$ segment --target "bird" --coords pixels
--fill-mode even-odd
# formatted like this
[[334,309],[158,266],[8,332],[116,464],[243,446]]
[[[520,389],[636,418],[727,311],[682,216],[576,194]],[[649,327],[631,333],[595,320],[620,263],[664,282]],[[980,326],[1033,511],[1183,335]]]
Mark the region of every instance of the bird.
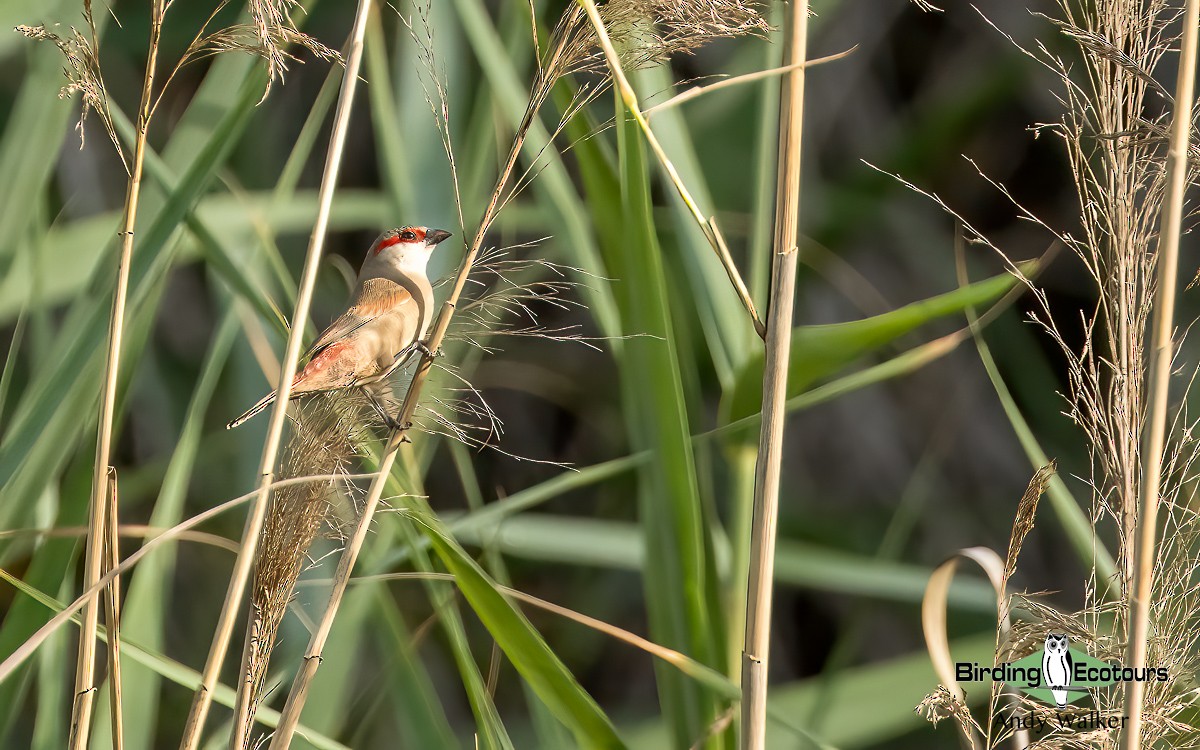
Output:
[[1064,708],[1067,703],[1068,690],[1055,688],[1066,688],[1070,686],[1073,670],[1073,662],[1069,649],[1068,638],[1066,634],[1058,634],[1050,633],[1046,636],[1042,661],[1042,681],[1043,687],[1050,688],[1058,708]]
[[[383,232],[370,247],[362,264],[349,307],[321,333],[306,355],[307,363],[292,381],[292,399],[318,392],[361,387],[386,426],[394,430],[400,425],[389,414],[381,401],[390,395],[389,375],[416,352],[430,353],[424,342],[433,311],[433,290],[427,274],[427,264],[435,247],[452,235],[448,231],[420,226],[401,226]],[[235,428],[270,406],[277,398],[274,390],[226,426],[228,430]]]

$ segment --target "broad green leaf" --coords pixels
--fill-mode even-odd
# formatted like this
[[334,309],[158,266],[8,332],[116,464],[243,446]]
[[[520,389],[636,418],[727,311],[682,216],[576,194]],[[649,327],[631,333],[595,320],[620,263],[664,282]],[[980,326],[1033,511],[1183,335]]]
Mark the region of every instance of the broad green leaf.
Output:
[[[935,728],[914,711],[914,707],[936,688],[937,683],[927,655],[922,651],[899,657],[845,670],[832,679],[820,677],[772,686],[768,701],[767,748],[813,748],[821,743],[844,750],[887,746],[902,735],[922,729],[924,747],[948,747],[954,744],[954,728],[947,722]],[[956,641],[952,646],[956,659],[989,662],[994,656],[995,633],[983,633]],[[665,727],[655,722],[630,731],[630,747],[639,750],[655,750],[670,746]],[[811,726],[795,726],[796,717],[808,716],[819,701],[827,707],[819,716],[819,722]],[[987,695],[985,688],[967,691],[976,703]]]
[[[495,528],[475,527],[456,531],[456,537],[466,544],[479,545],[492,542],[505,555],[528,560],[643,572],[648,564],[645,543],[636,525],[625,522],[534,513],[526,513],[501,521]],[[920,602],[931,571],[929,566],[883,560],[809,543],[780,539],[778,543],[775,576],[777,583],[837,594],[914,604]],[[991,588],[976,581],[966,579],[955,582],[950,594],[950,605],[965,611],[995,613],[995,598]]]
[[[611,278],[623,330],[643,335],[623,341],[618,354],[623,409],[630,441],[635,449],[649,451],[652,460],[639,469],[639,515],[653,559],[647,566],[644,580],[651,639],[713,667],[720,664],[723,642],[720,622],[713,620],[710,605],[716,601],[715,567],[711,557],[712,543],[699,494],[685,398],[668,305],[668,288],[651,212],[649,180],[640,132],[630,120],[618,126],[619,162],[615,171],[595,140],[576,143],[576,153],[584,169],[584,183],[604,256],[606,275]],[[660,696],[677,744],[686,745],[705,735],[719,710],[713,696],[668,668],[656,666]]]
[[[797,326],[792,333],[792,358],[788,373],[787,394],[789,398],[799,395],[815,383],[831,375],[867,354],[934,320],[963,312],[968,306],[984,304],[996,300],[1016,284],[1016,277],[1004,274],[943,294],[910,304],[893,311],[862,320],[828,325]],[[721,403],[721,422],[728,423],[755,414],[761,407],[763,357],[760,351],[739,372],[734,386]]]
[[434,548],[449,571],[455,575],[456,584],[514,666],[555,716],[572,730],[579,745],[584,748],[625,748],[609,719],[591,697],[579,684],[524,615],[497,590],[490,579],[473,559],[450,537],[440,528],[440,524],[431,516],[415,517],[425,528]]

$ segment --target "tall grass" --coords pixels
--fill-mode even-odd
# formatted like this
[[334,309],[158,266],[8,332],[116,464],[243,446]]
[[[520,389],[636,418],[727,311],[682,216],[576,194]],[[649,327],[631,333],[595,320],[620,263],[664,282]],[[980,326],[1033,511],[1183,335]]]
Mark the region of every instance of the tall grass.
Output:
[[[741,747],[756,750],[766,747],[766,717],[773,596],[775,553],[784,448],[785,401],[791,354],[791,334],[799,250],[799,224],[805,69],[796,67],[787,74],[780,103],[778,174],[768,322],[766,326],[762,410],[763,415],[755,472],[753,514],[751,519],[745,631],[741,682],[743,693]],[[790,10],[787,63],[797,67],[807,59],[808,4],[797,1]]]
[[[1176,322],[1179,243],[1185,225],[1184,192],[1197,176],[1188,159],[1193,121],[1197,12],[1195,3],[1060,3],[1056,17],[1045,17],[1050,27],[1078,46],[1079,65],[1051,53],[1044,41],[1028,54],[1059,77],[1062,121],[1041,127],[1063,142],[1079,201],[1079,233],[1054,228],[1018,203],[1001,184],[993,182],[1026,218],[1036,222],[1071,250],[1087,269],[1097,300],[1096,308],[1070,317],[1052,309],[1045,291],[1029,283],[1039,306],[1033,318],[1063,353],[1069,374],[1068,415],[1079,428],[1093,462],[1090,484],[1094,557],[1082,600],[1072,607],[1052,607],[1045,597],[1007,592],[1008,573],[998,588],[1000,620],[995,660],[1012,661],[1036,650],[1047,632],[1067,633],[1079,649],[1108,658],[1121,654],[1130,668],[1162,667],[1168,679],[1129,681],[1113,692],[1093,691],[1097,715],[1112,718],[1111,727],[1054,727],[1036,743],[1045,747],[1192,747],[1197,743],[1196,729],[1180,718],[1193,711],[1189,684],[1195,668],[1193,629],[1195,549],[1191,472],[1197,453],[1186,403],[1172,404],[1172,375],[1179,367]],[[1011,735],[1011,723],[995,721],[998,704],[991,702],[984,732],[971,716],[953,676],[942,669],[943,688],[922,705],[932,720],[954,717],[970,745],[991,747]],[[1022,503],[1009,549],[1019,551],[1035,515]],[[1177,56],[1174,95],[1159,81],[1166,61]],[[1117,567],[1107,572],[1102,553],[1110,543],[1116,550]],[[1022,699],[1015,713],[1037,711],[1037,702]],[[1008,610],[1018,610],[1025,621],[1009,629]],[[970,238],[996,247],[974,228],[968,228]],[[936,659],[945,659],[946,646],[930,643]],[[985,345],[979,348],[1003,393]],[[1167,509],[1164,533],[1159,508]]]
[[[98,105],[83,152],[71,141],[57,48],[19,48],[31,61],[0,138],[0,161],[20,190],[1,185],[0,230],[15,241],[0,248],[0,327],[13,333],[0,379],[0,572],[15,592],[0,624],[0,744],[59,746],[71,738],[64,707],[80,696],[78,746],[158,747],[175,743],[244,746],[264,733],[278,747],[734,747],[741,727],[772,747],[790,744],[886,745],[917,728],[912,695],[930,678],[910,624],[907,645],[812,680],[787,658],[796,645],[787,605],[759,621],[789,635],[768,685],[764,669],[752,718],[739,713],[742,602],[749,538],[737,513],[752,504],[747,466],[763,416],[775,437],[791,415],[863,393],[946,358],[969,338],[966,328],[936,336],[926,326],[999,301],[1015,284],[1005,275],[949,292],[934,280],[888,312],[842,324],[792,326],[788,274],[776,268],[772,300],[764,299],[765,232],[747,233],[752,186],[776,182],[775,88],[800,80],[803,48],[781,68],[757,5],[728,1],[493,4],[459,0],[366,11],[329,3],[165,4],[160,48],[190,64],[155,76],[154,126],[128,80],[145,65],[152,7],[116,7],[121,26],[99,19],[91,47],[109,77],[83,94]],[[445,356],[422,359],[400,408],[407,427],[381,441],[339,423],[353,466],[313,478],[277,459],[302,446],[310,411],[290,423],[283,398],[268,423],[228,434],[219,428],[269,381],[288,387],[306,336],[341,305],[365,237],[400,222],[464,227],[464,255],[439,258],[441,313],[429,344]],[[788,468],[804,458],[788,442],[778,456],[783,503],[774,571],[760,573],[759,585],[818,600],[883,599],[911,622],[929,566],[918,554],[893,563],[845,538],[797,529]],[[120,669],[99,669],[74,692],[61,632],[78,620],[91,644],[89,604],[119,578],[126,583],[118,627],[93,628],[120,648]],[[134,221],[108,194],[125,182],[98,129],[143,164],[136,234],[104,244]],[[96,558],[114,525],[89,504],[89,476],[107,477],[110,463],[121,478],[118,559]],[[278,584],[249,597],[272,616],[238,627],[254,561],[290,558]],[[992,604],[987,588],[965,584],[949,593],[951,606],[977,617]],[[288,499],[313,497],[329,488],[305,528],[286,526]],[[77,18],[80,6],[66,1],[44,8],[46,28]],[[327,59],[350,31],[345,67],[293,63]],[[324,171],[315,161],[331,107],[336,111]],[[529,315],[518,336],[502,336],[500,314]],[[245,636],[245,665],[227,658],[228,643]],[[794,219],[781,226],[788,250],[802,245]],[[757,224],[768,223],[775,190],[764,190]],[[697,72],[734,74],[719,84],[686,80]],[[109,445],[89,463],[92,436],[108,434]],[[499,267],[491,248],[505,248],[519,260]],[[781,180],[796,179],[798,146],[792,153]],[[124,310],[124,322],[108,333],[109,310]],[[864,703],[874,706],[871,723],[853,718]],[[774,374],[762,415],[764,369]],[[774,343],[763,349],[761,311]],[[801,268],[798,284],[824,288]]]

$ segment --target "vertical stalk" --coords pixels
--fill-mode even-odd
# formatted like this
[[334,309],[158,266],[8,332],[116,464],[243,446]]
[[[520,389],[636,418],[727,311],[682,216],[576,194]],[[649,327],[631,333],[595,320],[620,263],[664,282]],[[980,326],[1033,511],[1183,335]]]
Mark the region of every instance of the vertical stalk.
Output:
[[[110,320],[103,389],[100,404],[89,513],[89,523],[83,575],[83,590],[91,589],[100,578],[104,560],[109,514],[108,476],[110,467],[125,313],[144,159],[163,16],[165,12],[165,0],[153,0],[147,64],[142,88],[133,158],[129,172],[116,285]],[[81,622],[69,746],[73,750],[84,750],[88,745],[95,695],[95,657],[100,601],[94,595],[85,607]]]
[[[256,554],[259,537],[265,518],[294,377],[297,369],[318,270],[326,236],[334,193],[341,164],[362,55],[363,41],[371,0],[359,0],[357,13],[348,44],[345,68],[319,194],[318,212],[310,240],[293,316],[286,351],[259,471],[260,483],[244,528],[241,547],[229,585],[199,686],[195,695],[180,745],[181,750],[195,750],[199,744],[221,667],[224,662]],[[239,696],[249,691],[243,681],[239,681]],[[231,739],[237,739],[238,731],[233,731]]]
[[[121,659],[121,627],[120,577],[116,575],[108,585],[106,595],[106,624],[108,639],[108,679],[110,691],[110,706],[112,750],[124,750],[123,699]],[[106,541],[105,572],[115,570],[119,565],[119,500],[116,470],[109,470],[110,497]]]
[[579,0],[596,32],[597,39],[613,77],[613,84],[621,99],[643,133],[652,150],[719,259],[740,301],[750,317],[757,333],[765,337],[765,327],[742,278],[733,261],[723,235],[717,225],[714,217],[705,218],[650,126],[641,108],[636,93],[626,76],[618,55],[596,6],[594,0]]
[[[1159,233],[1156,294],[1149,356],[1148,413],[1141,446],[1142,471],[1139,498],[1137,538],[1133,585],[1129,603],[1130,635],[1128,650],[1128,665],[1136,670],[1146,666],[1156,550],[1157,518],[1163,458],[1165,447],[1168,394],[1173,351],[1172,333],[1177,284],[1179,243],[1188,170],[1188,157],[1197,57],[1197,26],[1200,21],[1200,0],[1187,0],[1183,23],[1182,40],[1175,94],[1175,107],[1166,162],[1166,186]],[[1126,689],[1126,714],[1129,719],[1121,742],[1124,750],[1136,750],[1141,747],[1141,732],[1145,694],[1145,682],[1130,681]]]
[[[745,640],[742,662],[741,750],[763,750],[765,746],[767,690],[776,527],[785,418],[786,386],[798,256],[800,179],[805,69],[797,66],[785,78],[780,107],[779,158],[775,230],[768,314],[766,327],[762,417],[755,482],[747,591]],[[795,65],[806,60],[808,0],[793,0],[786,65]]]

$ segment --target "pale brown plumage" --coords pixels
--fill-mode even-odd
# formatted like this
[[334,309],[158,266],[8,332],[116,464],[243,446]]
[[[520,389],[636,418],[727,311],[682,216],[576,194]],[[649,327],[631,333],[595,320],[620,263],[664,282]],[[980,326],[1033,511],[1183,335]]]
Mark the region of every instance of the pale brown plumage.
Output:
[[[429,324],[433,301],[432,289],[424,270],[432,247],[449,236],[447,232],[416,227],[402,227],[384,233],[372,246],[360,272],[352,304],[322,332],[308,353],[308,362],[292,381],[292,398],[316,392],[363,386],[386,423],[392,423],[379,401],[390,396],[389,375],[417,348]],[[273,391],[228,425],[232,429],[254,416],[274,402],[276,395]]]

